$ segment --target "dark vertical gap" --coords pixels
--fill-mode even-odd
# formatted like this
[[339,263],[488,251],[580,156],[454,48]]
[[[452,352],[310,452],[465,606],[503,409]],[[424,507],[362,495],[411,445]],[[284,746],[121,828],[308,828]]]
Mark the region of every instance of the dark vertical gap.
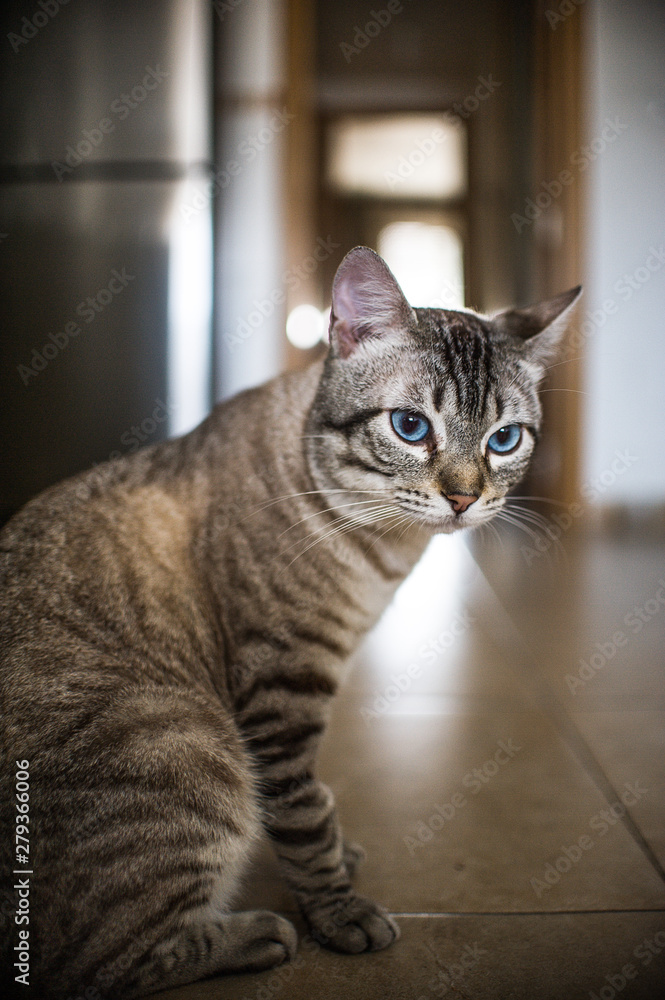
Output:
[[[512,212],[520,212],[530,192],[532,175],[533,151],[534,25],[535,12],[533,0],[515,0],[511,5],[511,26],[510,35],[513,78],[513,93],[511,122],[512,144],[515,155],[511,188]],[[511,223],[513,250],[515,299],[518,304],[526,304],[532,302],[535,296],[534,263],[531,227],[519,234]]]

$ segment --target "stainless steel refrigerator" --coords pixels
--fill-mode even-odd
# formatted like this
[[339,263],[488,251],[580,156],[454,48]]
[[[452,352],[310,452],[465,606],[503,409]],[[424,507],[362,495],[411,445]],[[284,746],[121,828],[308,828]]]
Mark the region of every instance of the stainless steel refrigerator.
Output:
[[210,406],[211,319],[211,204],[205,181],[211,162],[212,89],[211,85],[212,5],[204,0],[143,0],[139,3],[92,0],[33,0],[4,3],[1,18],[0,175],[0,410],[0,488],[3,520],[43,487],[81,469],[195,425]]

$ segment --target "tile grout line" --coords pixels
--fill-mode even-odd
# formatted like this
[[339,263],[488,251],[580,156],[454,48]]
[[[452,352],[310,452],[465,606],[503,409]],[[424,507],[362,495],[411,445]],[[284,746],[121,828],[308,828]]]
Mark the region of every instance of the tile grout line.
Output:
[[[538,704],[553,721],[561,736],[599,790],[610,804],[620,801],[619,795],[585,739],[576,726],[538,667],[537,659],[533,653],[528,642],[507,610],[469,547],[465,546],[466,552],[477,568],[494,617],[498,617],[502,622],[507,623],[508,629],[521,654],[518,659],[521,670]],[[661,879],[665,883],[665,869],[629,811],[627,806],[621,821]],[[526,669],[527,661],[534,669]],[[502,632],[498,628],[497,636]]]

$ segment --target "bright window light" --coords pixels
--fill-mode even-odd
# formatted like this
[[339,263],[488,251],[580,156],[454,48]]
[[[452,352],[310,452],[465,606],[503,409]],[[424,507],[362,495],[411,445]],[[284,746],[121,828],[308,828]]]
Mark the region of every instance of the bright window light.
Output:
[[386,116],[348,116],[331,124],[328,131],[327,180],[331,187],[341,193],[373,195],[384,198],[448,199],[462,196],[466,190],[466,132],[464,124],[458,119],[436,114],[403,114]]
[[[184,434],[199,424],[208,413],[210,406],[209,392],[211,367],[212,275],[212,232],[209,211],[200,211],[189,221],[174,207],[169,236],[168,350],[168,378],[169,400],[172,410],[169,420],[169,435]],[[183,202],[188,204],[193,188],[188,181],[182,186]]]
[[391,269],[410,304],[419,307],[457,309],[464,306],[463,253],[461,239],[456,231],[446,226],[413,221],[391,223],[381,230],[378,240],[378,251]]
[[303,304],[294,308],[288,316],[286,324],[286,333],[289,340],[296,348],[307,349],[314,347],[322,339],[326,329],[324,322],[328,314],[327,311],[323,313],[313,305]]

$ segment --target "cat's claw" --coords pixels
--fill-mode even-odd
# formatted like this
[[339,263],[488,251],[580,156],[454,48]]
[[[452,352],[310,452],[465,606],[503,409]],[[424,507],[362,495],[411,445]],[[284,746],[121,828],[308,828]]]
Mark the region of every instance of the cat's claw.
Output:
[[398,925],[382,907],[365,897],[353,895],[343,903],[326,906],[307,915],[313,937],[324,946],[338,952],[357,954],[364,952],[380,950],[389,946],[398,939],[400,933]]

